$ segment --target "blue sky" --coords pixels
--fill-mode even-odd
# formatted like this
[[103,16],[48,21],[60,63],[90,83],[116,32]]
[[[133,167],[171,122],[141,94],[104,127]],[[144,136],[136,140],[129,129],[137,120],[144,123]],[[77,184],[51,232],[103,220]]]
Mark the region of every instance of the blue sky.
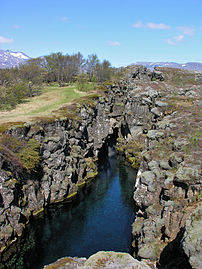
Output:
[[94,0],[0,0],[0,49],[8,49],[16,51],[22,51],[31,57],[36,57],[49,54],[53,52],[59,52],[71,54],[80,51],[86,58],[88,54],[96,53],[101,60],[106,59],[110,61],[113,66],[120,66],[129,64],[139,61],[175,61],[181,63],[192,61],[202,62],[202,0],[102,0],[98,1]]

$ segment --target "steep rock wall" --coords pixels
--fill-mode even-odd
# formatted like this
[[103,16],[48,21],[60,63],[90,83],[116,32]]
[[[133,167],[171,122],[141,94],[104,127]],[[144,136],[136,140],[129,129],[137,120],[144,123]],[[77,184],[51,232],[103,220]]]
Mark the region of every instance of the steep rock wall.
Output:
[[[13,244],[22,234],[27,222],[34,216],[41,213],[52,204],[65,201],[70,201],[76,198],[80,188],[84,187],[91,180],[97,175],[97,167],[96,162],[100,151],[105,144],[109,136],[113,136],[115,129],[119,137],[127,138],[129,135],[133,135],[136,131],[140,132],[141,128],[148,125],[151,119],[149,106],[139,102],[138,98],[134,99],[134,91],[126,87],[123,83],[109,87],[108,93],[94,100],[96,105],[84,104],[79,107],[75,113],[75,118],[36,123],[27,123],[23,126],[19,127],[15,127],[5,131],[3,135],[6,141],[11,140],[17,143],[19,142],[28,144],[29,141],[37,141],[39,148],[37,149],[40,159],[39,163],[32,170],[28,171],[23,168],[21,172],[18,171],[14,156],[8,148],[8,144],[3,145],[0,157],[0,196],[1,200],[0,239],[2,259],[4,263],[10,258],[6,250],[9,245]],[[8,150],[10,153],[10,159],[6,156]]]
[[[136,217],[133,227],[133,238],[134,256],[143,259],[159,263],[162,269],[167,262],[167,257],[173,256],[172,249],[179,251],[181,240],[186,253],[188,248],[183,234],[186,227],[185,223],[192,209],[198,206],[200,202],[201,176],[199,157],[201,153],[197,146],[199,140],[198,136],[190,137],[190,133],[187,127],[187,122],[191,123],[191,128],[197,132],[198,120],[197,116],[200,109],[200,86],[188,87],[183,88],[170,86],[163,82],[151,81],[152,77],[155,80],[163,80],[162,73],[153,74],[145,69],[138,68],[130,72],[126,79],[112,86],[108,86],[108,91],[104,96],[98,97],[91,103],[85,103],[77,108],[73,118],[66,118],[54,121],[26,124],[22,127],[7,130],[4,135],[13,137],[21,141],[29,141],[33,139],[39,143],[38,151],[40,159],[38,166],[34,170],[20,174],[12,166],[4,156],[8,156],[9,151],[0,153],[0,197],[1,207],[0,230],[1,256],[2,264],[6,263],[10,257],[7,251],[10,245],[20,237],[29,219],[42,212],[52,204],[75,199],[80,189],[93,179],[97,173],[96,161],[100,153],[110,137],[114,135],[118,136],[117,150],[124,155],[134,168],[139,168],[134,195],[136,207]],[[17,160],[13,157],[13,166]],[[190,259],[194,256],[190,250]],[[164,249],[168,246],[169,251]]]

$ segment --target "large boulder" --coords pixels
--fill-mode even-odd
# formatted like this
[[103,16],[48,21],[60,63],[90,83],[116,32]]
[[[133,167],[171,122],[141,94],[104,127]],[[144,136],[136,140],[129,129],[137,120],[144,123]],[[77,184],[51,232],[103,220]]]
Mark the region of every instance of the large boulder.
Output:
[[152,80],[156,80],[163,81],[164,80],[164,76],[162,72],[155,69],[154,70],[152,74]]
[[127,269],[138,268],[143,269],[147,269],[151,268],[144,262],[141,262],[135,259],[130,255],[127,253],[108,251],[109,252],[101,251],[91,256],[85,263],[85,267],[83,268],[97,268],[107,268],[111,268],[116,269],[120,268],[120,269],[124,268]]
[[52,264],[45,266],[44,269],[49,269],[53,268],[60,269],[78,269],[82,268],[84,269],[97,268],[102,269],[100,268],[121,269],[131,269],[135,268],[142,269],[148,269],[152,268],[148,266],[145,262],[141,262],[135,259],[130,255],[127,253],[108,251],[100,251],[95,254],[91,256],[86,260],[85,258],[70,258],[66,257],[59,260]]
[[153,172],[149,171],[146,171],[142,173],[141,178],[141,182],[146,185],[148,186],[149,185],[153,184],[155,178],[155,174]]

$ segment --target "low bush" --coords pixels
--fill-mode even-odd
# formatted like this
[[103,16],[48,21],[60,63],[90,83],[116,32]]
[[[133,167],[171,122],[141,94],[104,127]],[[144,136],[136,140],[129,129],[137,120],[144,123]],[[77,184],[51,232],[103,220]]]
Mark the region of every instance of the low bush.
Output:
[[35,170],[35,169],[39,164],[40,159],[39,152],[39,148],[40,144],[34,139],[30,139],[28,142],[24,141],[22,141],[10,135],[2,135],[0,138],[0,154],[3,158],[3,169],[4,167],[7,169],[18,174],[23,172],[30,173]]
[[24,98],[28,95],[28,92],[26,84],[22,82],[18,82],[18,83],[13,84],[5,87],[5,86],[0,87],[0,97],[1,101],[0,106],[0,110],[9,110],[13,109],[16,105],[22,102]]

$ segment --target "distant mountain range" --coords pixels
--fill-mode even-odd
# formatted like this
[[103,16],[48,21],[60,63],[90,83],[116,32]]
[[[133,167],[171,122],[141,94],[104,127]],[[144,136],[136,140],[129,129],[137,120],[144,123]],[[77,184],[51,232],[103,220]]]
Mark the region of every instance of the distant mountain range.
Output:
[[10,68],[18,65],[25,62],[27,60],[31,58],[25,54],[26,53],[20,52],[16,52],[8,50],[4,51],[5,50],[0,50],[0,68]]
[[156,67],[167,67],[183,69],[188,70],[198,71],[202,71],[202,63],[196,62],[190,62],[183,64],[181,64],[173,62],[136,62],[133,64],[137,65],[141,65],[145,66],[149,69],[153,70],[155,66]]
[[[0,68],[10,68],[26,62],[26,60],[30,59],[32,58],[20,51],[16,52],[9,50],[0,50]],[[202,63],[196,62],[190,62],[183,64],[181,64],[173,62],[136,62],[133,64],[138,65],[142,65],[152,70],[155,68],[153,67],[169,67],[182,69],[198,71],[202,71]]]

